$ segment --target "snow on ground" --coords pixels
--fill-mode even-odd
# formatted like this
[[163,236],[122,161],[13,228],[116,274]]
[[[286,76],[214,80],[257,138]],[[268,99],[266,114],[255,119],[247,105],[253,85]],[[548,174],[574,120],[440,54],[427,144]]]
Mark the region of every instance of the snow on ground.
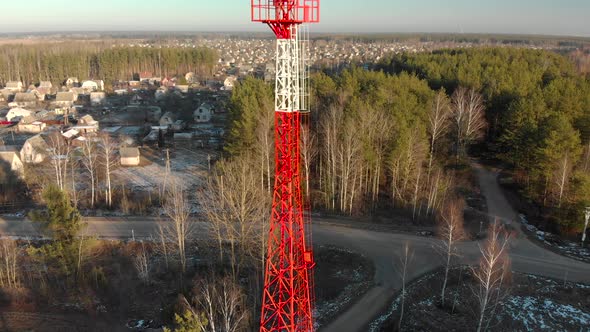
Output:
[[[571,325],[576,325],[582,328],[590,326],[590,313],[581,310],[575,306],[556,303],[551,300],[532,296],[511,296],[504,303],[504,313],[510,315],[513,320],[521,322],[528,331],[551,330],[551,331],[560,330],[568,330]],[[564,325],[566,321],[568,325]]]
[[557,236],[548,232],[545,232],[538,229],[533,225],[529,224],[527,219],[523,214],[519,214],[520,222],[524,225],[525,229],[546,245],[553,248],[566,256],[578,259],[583,261],[590,262],[590,248],[582,248],[579,243],[561,239]]
[[[170,161],[171,167],[171,176],[179,180],[187,187],[192,188],[200,185],[205,178],[208,168],[208,164],[207,157],[210,152],[203,150],[178,149],[174,154]],[[149,190],[156,190],[167,180],[165,176],[166,170],[165,161],[162,157],[160,160],[153,160],[149,165],[133,167],[123,167],[116,169],[113,173],[116,178],[123,179],[129,184],[132,189]]]

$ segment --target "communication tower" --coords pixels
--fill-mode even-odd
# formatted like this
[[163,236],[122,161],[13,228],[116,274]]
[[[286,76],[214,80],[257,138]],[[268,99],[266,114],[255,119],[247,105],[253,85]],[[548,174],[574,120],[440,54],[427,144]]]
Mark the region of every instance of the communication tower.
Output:
[[260,327],[260,332],[281,331],[313,331],[312,302],[313,283],[312,270],[314,264],[310,233],[304,221],[304,201],[301,188],[301,155],[300,136],[304,113],[308,111],[307,102],[307,35],[302,30],[302,24],[319,22],[319,0],[251,0],[251,21],[266,23],[277,37],[276,48],[275,123],[275,180],[266,261]]

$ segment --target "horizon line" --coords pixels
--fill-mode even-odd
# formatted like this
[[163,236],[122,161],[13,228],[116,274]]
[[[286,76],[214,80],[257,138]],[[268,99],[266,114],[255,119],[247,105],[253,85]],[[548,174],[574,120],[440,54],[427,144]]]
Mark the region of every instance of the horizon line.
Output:
[[[458,32],[454,31],[420,32],[416,31],[412,32],[394,31],[364,31],[360,32],[350,31],[310,31],[310,35],[338,35],[357,36],[380,35],[403,35],[407,36],[420,35],[442,35],[465,36],[506,36],[535,37],[558,38],[581,38],[590,40],[590,35],[555,34],[537,33],[520,33],[516,32],[512,33],[500,32]],[[266,31],[252,30],[248,31],[240,30],[186,30],[182,29],[176,30],[128,30],[122,29],[120,30],[60,30],[42,31],[36,30],[28,31],[0,32],[0,38],[8,36],[29,35],[80,34],[105,34],[114,33],[157,34],[171,34],[175,33],[182,34],[187,34],[191,33],[198,34],[239,34],[246,35],[250,34],[259,35],[272,35],[272,31]]]

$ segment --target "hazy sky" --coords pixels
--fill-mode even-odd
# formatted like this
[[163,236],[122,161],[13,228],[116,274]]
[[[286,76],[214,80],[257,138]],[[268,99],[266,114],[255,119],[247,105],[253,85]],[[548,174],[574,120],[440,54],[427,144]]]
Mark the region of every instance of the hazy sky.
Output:
[[[358,0],[321,0],[321,22],[313,27],[311,31],[322,32],[469,32],[548,34],[590,36],[590,0],[470,0]],[[108,0],[86,1],[58,0],[13,0],[3,4],[0,22],[0,32],[69,31],[142,30],[158,31],[177,30],[200,31],[264,31],[265,27],[250,22],[249,0]]]

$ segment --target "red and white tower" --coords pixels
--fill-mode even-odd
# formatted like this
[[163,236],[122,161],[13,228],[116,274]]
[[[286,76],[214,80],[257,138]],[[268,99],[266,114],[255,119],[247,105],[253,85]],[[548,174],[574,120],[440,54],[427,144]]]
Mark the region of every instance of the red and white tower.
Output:
[[275,181],[265,271],[260,328],[260,332],[281,331],[313,331],[312,302],[312,269],[314,264],[311,243],[306,235],[303,211],[303,197],[301,189],[300,156],[300,137],[302,113],[307,110],[306,101],[306,64],[305,39],[300,30],[301,24],[319,22],[319,0],[251,0],[251,11],[252,21],[268,24],[277,37],[276,52],[275,121]]

